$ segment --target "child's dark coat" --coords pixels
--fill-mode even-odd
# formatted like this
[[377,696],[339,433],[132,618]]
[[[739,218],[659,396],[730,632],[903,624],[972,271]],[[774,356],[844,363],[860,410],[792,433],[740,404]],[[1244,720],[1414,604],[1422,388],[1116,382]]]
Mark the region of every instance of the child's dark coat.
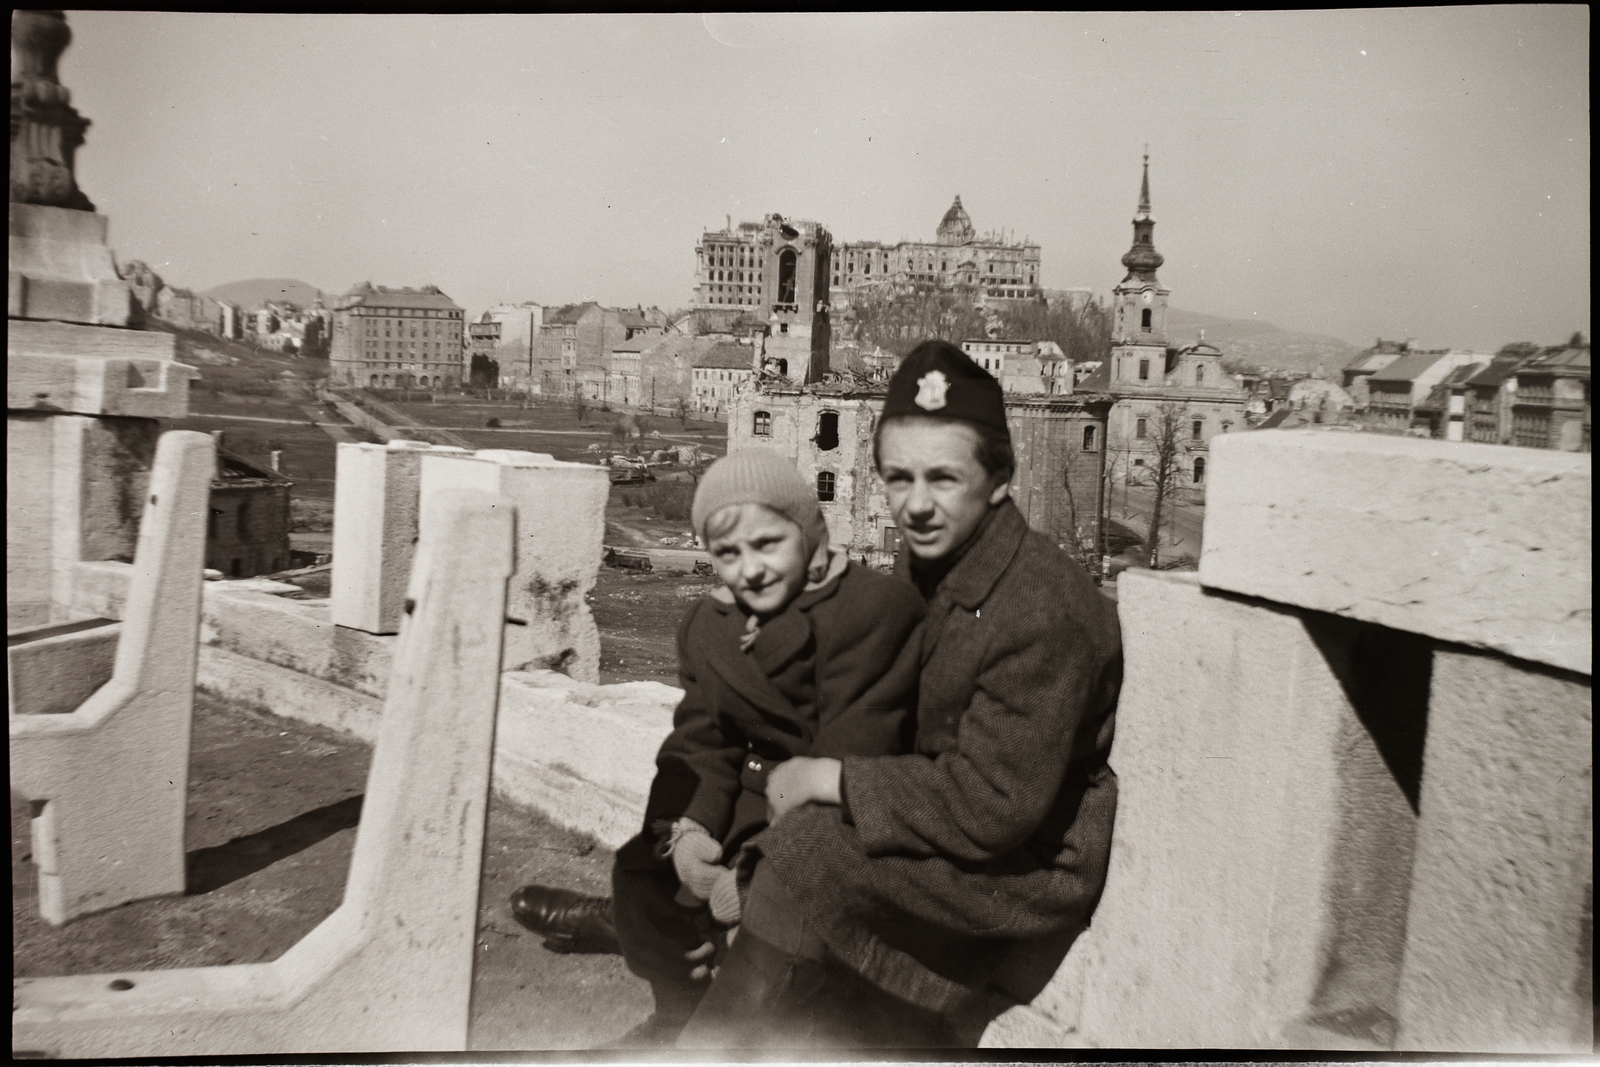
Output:
[[691,608],[677,632],[682,699],[674,715],[674,730],[661,747],[645,821],[646,835],[655,821],[686,816],[704,826],[732,852],[766,822],[765,780],[772,766],[796,755],[837,757],[908,752],[913,735],[921,647],[918,630],[926,608],[911,585],[851,562],[837,578],[801,595],[782,613],[764,624],[750,652],[739,649],[748,618],[728,594],[704,598]]

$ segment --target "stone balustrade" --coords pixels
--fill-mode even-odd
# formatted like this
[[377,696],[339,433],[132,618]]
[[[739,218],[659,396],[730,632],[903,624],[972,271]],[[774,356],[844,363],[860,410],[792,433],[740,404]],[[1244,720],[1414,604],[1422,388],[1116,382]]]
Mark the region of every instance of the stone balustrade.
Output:
[[1590,457],[1572,454],[1311,431],[1233,435],[1213,441],[1204,548],[1198,576],[1127,571],[1118,590],[1127,666],[1111,760],[1122,785],[1107,886],[1094,919],[1041,996],[992,1023],[984,1043],[1156,1048],[1209,1047],[1563,1053],[1592,1049],[1592,757]]
[[479,878],[497,708],[507,582],[512,572],[514,514],[507,500],[479,492],[458,489],[435,497],[436,519],[425,538],[409,593],[415,610],[403,629],[376,745],[344,900],[338,909],[284,955],[270,963],[19,980],[14,983],[13,1050],[22,1056],[78,1059],[362,1052],[464,1051],[466,1047]]
[[[178,431],[163,436],[157,452],[125,606],[108,678],[103,676],[107,649],[105,629],[83,629],[8,648],[8,658],[29,661],[20,679],[13,670],[10,716],[11,787],[31,802],[34,863],[38,867],[40,914],[53,924],[146,897],[183,893],[185,886],[184,831],[207,502],[215,463],[213,440],[206,434]],[[103,679],[77,706],[62,707],[62,700]],[[51,677],[76,676],[67,685],[46,688]]]

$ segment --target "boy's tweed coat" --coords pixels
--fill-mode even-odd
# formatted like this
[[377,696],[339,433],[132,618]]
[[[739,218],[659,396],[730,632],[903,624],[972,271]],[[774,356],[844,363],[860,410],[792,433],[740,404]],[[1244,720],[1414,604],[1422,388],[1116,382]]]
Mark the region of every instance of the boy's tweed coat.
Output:
[[806,805],[762,834],[762,852],[836,956],[875,985],[920,1007],[942,1011],[961,1007],[985,984],[1009,985],[1007,972],[1037,939],[1069,934],[1086,923],[1104,884],[1116,799],[1116,779],[1107,762],[1121,677],[1120,635],[1114,608],[1077,564],[1041,535],[1008,500],[995,511],[930,597],[924,635],[915,753],[875,759],[846,758],[842,775],[843,807]]
[[765,781],[772,766],[795,755],[842,757],[909,752],[920,662],[916,631],[926,611],[921,599],[907,583],[851,562],[835,578],[799,595],[783,613],[765,622],[749,653],[739,648],[748,617],[727,595],[706,597],[692,607],[678,630],[677,642],[683,698],[674,714],[674,729],[660,749],[645,821],[646,837],[657,820],[688,816],[725,843],[727,856],[766,822]]

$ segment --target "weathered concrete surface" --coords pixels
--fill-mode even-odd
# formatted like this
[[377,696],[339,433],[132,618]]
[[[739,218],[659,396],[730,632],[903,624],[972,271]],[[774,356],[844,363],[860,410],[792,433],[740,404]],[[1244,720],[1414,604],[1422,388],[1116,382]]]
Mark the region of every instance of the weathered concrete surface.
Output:
[[1354,618],[1588,674],[1592,664],[1592,468],[1590,455],[1477,444],[1309,430],[1219,436],[1213,441],[1200,572],[1205,586]]
[[67,605],[72,598],[73,568],[82,560],[132,559],[160,425],[151,419],[7,412],[7,464],[10,471],[28,474],[7,478],[7,583],[8,627],[54,621],[48,605]]
[[111,250],[107,244],[108,217],[89,211],[12,201],[9,206],[8,319],[47,319],[119,327],[127,325],[132,309],[131,287],[117,275]]
[[53,924],[140,898],[182,892],[185,884],[184,813],[207,509],[214,464],[214,443],[208,435],[177,430],[164,436],[158,448],[111,679],[72,713],[10,716],[11,787],[36,805],[33,848],[40,875],[40,913]]
[[197,370],[175,360],[175,336],[164,332],[128,330],[54,322],[16,321],[8,323],[7,411],[30,410],[43,413],[154,418],[180,418],[187,414],[189,383],[200,376]]
[[207,646],[224,649],[327,681],[381,700],[386,696],[396,638],[333,625],[329,600],[290,600],[273,594],[233,588],[234,582],[207,582],[201,641]]
[[398,633],[418,529],[421,458],[431,447],[425,442],[392,439],[386,446],[361,443],[338,444],[335,497],[331,594],[333,624],[379,634]]
[[1127,665],[1111,762],[1119,777],[1120,794],[1107,885],[1090,929],[1077,940],[1055,978],[1031,1006],[1003,1015],[990,1026],[984,1045],[1044,1044],[1136,1048],[1233,1047],[1385,1048],[1384,1020],[1392,1027],[1413,831],[1413,814],[1328,661],[1324,646],[1343,641],[1314,633],[1298,613],[1206,594],[1194,575],[1129,571],[1123,574],[1118,599]]
[[[674,687],[648,681],[603,686],[581,682],[553,670],[505,673],[495,761],[495,787],[511,800],[538,808],[559,823],[616,847],[637,831],[660,743],[670,730],[672,712],[683,693]],[[294,600],[246,589],[247,582],[205,582],[197,685],[211,694],[371,740],[376,739],[396,639],[331,625],[328,600]],[[115,619],[121,612],[117,583],[125,582],[129,568],[120,564],[80,565],[77,605]]]
[[1400,1005],[1400,1048],[1409,1050],[1511,1053],[1587,1053],[1593,1051],[1592,806],[1592,689],[1587,679],[1538,669],[1493,655],[1441,648],[1435,655],[1416,861]]
[[91,620],[68,632],[58,632],[65,627],[43,627],[33,631],[7,635],[8,694],[10,715],[71,713],[112,677],[121,630],[120,624],[103,620],[98,626]]
[[116,561],[84,561],[73,565],[68,571],[70,584],[66,597],[66,611],[75,618],[98,617],[112,619],[121,619],[125,610],[127,594],[133,571],[131,563]]
[[[503,674],[494,768],[494,789],[510,800],[538,809],[560,825],[590,835],[614,849],[639,830],[658,747],[671,728],[671,716],[683,693],[674,687],[647,681],[602,686],[579,683],[553,670]],[[203,645],[197,685],[208,694],[349,733],[369,742],[377,737],[382,709],[379,698],[319,677],[215,645]]]
[[350,734],[370,743],[375,741],[380,731],[383,711],[383,699],[336,683],[214,645],[201,645],[196,683],[199,690],[215,697]]
[[435,492],[454,486],[480,488],[506,496],[517,506],[517,570],[510,587],[504,668],[508,670],[557,669],[582,682],[598,681],[599,635],[585,597],[595,584],[604,532],[604,511],[610,489],[608,472],[596,466],[555,461],[547,455],[509,450],[485,450],[469,455],[452,456],[425,452],[422,461],[421,496],[425,528],[428,501]]
[[609,847],[617,848],[640,830],[657,751],[671,729],[673,711],[683,691],[658,682],[644,681],[601,686],[577,682],[555,671],[511,672],[504,676],[495,766],[495,787],[509,799],[536,808],[562,826],[589,834]]
[[479,878],[495,724],[506,583],[512,571],[512,508],[481,493],[451,493],[438,498],[437,549],[425,538],[411,592],[417,609],[403,630],[342,906],[274,963],[18,981],[14,989],[13,1048],[65,1058],[465,1050]]

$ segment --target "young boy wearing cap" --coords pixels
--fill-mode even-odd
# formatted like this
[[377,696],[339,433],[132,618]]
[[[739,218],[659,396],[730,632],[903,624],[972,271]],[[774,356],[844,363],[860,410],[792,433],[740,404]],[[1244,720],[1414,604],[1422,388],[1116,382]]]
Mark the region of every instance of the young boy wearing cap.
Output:
[[773,819],[762,840],[763,860],[750,886],[742,930],[679,1042],[680,1047],[748,1047],[813,1040],[879,1046],[974,1044],[994,1012],[1037,994],[1093,911],[1104,883],[1116,802],[1116,777],[1108,763],[1122,662],[1116,611],[1078,564],[1028,524],[1009,496],[1013,459],[1000,384],[952,344],[930,340],[909,353],[892,378],[874,440],[875,460],[905,546],[896,571],[926,598],[915,744],[908,754],[874,757],[799,757],[774,770],[767,788]]
[[[676,635],[683,698],[674,714],[674,729],[660,749],[642,833],[619,850],[613,874],[613,933],[631,971],[651,982],[657,1011],[623,1040],[630,1046],[670,1042],[690,1017],[709,982],[709,954],[695,952],[738,921],[750,870],[758,869],[759,837],[767,822],[766,782],[771,769],[796,756],[847,757],[905,752],[914,728],[919,641],[915,637],[925,609],[911,586],[851,561],[842,549],[828,544],[828,529],[815,495],[789,460],[768,449],[733,452],[711,466],[697,489],[690,517],[724,585],[691,607]],[[520,922],[549,934],[562,917],[547,905],[544,922],[530,913],[551,896],[546,887],[525,887],[512,901]]]

